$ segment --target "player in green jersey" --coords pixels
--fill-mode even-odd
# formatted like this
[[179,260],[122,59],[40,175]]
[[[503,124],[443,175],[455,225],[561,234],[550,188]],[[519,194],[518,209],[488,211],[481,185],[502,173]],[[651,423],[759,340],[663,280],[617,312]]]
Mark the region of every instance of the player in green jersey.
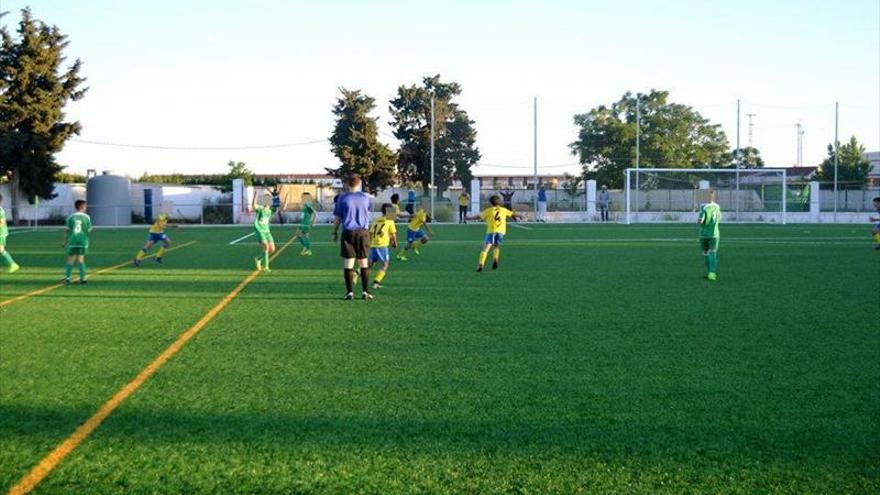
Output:
[[89,240],[88,235],[92,229],[92,225],[90,217],[85,213],[87,205],[86,200],[76,200],[74,206],[76,211],[67,218],[65,225],[63,246],[66,248],[67,259],[65,267],[65,277],[62,282],[66,284],[71,284],[71,276],[74,265],[78,267],[80,284],[85,284],[87,280],[85,257],[87,253],[89,245]]
[[312,198],[310,192],[303,192],[301,199],[303,207],[300,225],[296,234],[295,238],[302,244],[303,248],[300,254],[302,256],[311,256],[312,252],[310,248],[311,244],[310,235],[311,228],[315,225],[317,218],[316,210],[312,204]]
[[257,204],[255,192],[252,204],[252,208],[255,213],[254,222],[255,234],[261,245],[261,251],[259,256],[255,258],[256,269],[267,272],[271,271],[269,267],[270,255],[276,251],[274,240],[270,230],[270,219],[280,208],[280,201],[277,192],[265,194],[263,204]]
[[716,194],[713,188],[709,190],[709,202],[702,206],[698,217],[700,245],[703,251],[705,263],[708,271],[707,278],[711,281],[717,280],[717,253],[720,237],[719,226],[722,216],[720,207],[715,201]]
[[[6,245],[8,233],[6,214],[4,209],[0,205],[0,264],[6,266],[9,273],[13,273],[19,270],[20,266],[16,263],[6,249]],[[2,203],[3,198],[0,194],[0,203]]]

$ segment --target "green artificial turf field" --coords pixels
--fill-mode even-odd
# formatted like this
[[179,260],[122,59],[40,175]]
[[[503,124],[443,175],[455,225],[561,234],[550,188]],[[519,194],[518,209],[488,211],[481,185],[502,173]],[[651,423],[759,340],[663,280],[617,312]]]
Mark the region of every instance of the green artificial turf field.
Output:
[[[878,493],[880,488],[880,253],[872,249],[868,226],[722,226],[718,282],[706,282],[694,225],[602,226],[531,225],[510,227],[499,271],[474,272],[483,226],[436,226],[438,238],[408,263],[395,262],[374,301],[345,302],[338,248],[328,243],[329,229],[317,228],[313,257],[301,258],[296,243],[277,258],[271,274],[262,274],[47,476],[33,493]],[[170,231],[176,243],[197,242],[168,254],[162,267],[149,260],[140,268],[126,267],[91,277],[89,285],[64,287],[0,307],[0,490],[7,490],[249,274],[257,247],[252,238],[231,246],[229,242],[249,232],[248,228],[190,228]],[[0,302],[52,284],[63,274],[60,231],[12,233],[7,247],[24,269],[15,275],[0,274]],[[88,263],[92,272],[130,259],[147,230],[101,230],[94,232]],[[286,240],[291,230],[275,227],[275,239]]]

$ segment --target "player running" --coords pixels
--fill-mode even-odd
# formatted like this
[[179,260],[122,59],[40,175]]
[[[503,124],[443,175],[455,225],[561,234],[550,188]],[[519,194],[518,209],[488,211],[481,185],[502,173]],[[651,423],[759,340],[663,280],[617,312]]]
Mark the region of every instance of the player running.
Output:
[[304,192],[301,197],[303,207],[300,225],[294,237],[302,244],[303,248],[299,255],[303,256],[312,256],[311,245],[310,232],[317,220],[316,210],[312,204],[312,198],[310,192]]
[[[13,259],[6,249],[6,245],[8,234],[8,228],[5,210],[0,205],[0,260],[10,274],[17,271],[21,268]],[[3,198],[0,194],[0,202],[2,202]]]
[[169,224],[167,213],[161,213],[150,228],[147,239],[143,247],[137,252],[133,262],[134,267],[139,267],[153,245],[161,243],[160,248],[156,251],[155,260],[158,264],[163,264],[163,257],[166,251],[171,246],[171,238],[165,233],[166,227],[172,227],[176,229],[177,225]]
[[422,205],[411,217],[407,227],[407,245],[397,254],[397,259],[403,261],[409,261],[406,255],[407,251],[412,250],[416,255],[420,255],[419,244],[423,245],[428,243],[430,239],[434,234],[428,223],[430,219],[427,212]]
[[86,200],[76,200],[74,206],[76,211],[66,219],[63,245],[66,249],[67,259],[65,267],[65,278],[61,281],[65,284],[70,284],[72,272],[74,264],[78,267],[80,284],[87,284],[87,277],[85,259],[89,245],[89,240],[88,235],[92,229],[92,225],[90,217],[85,213],[87,205]]
[[492,270],[498,269],[501,251],[501,245],[506,232],[507,218],[520,219],[521,217],[511,210],[501,205],[501,198],[497,195],[491,195],[490,200],[491,206],[483,210],[479,215],[475,215],[467,218],[471,220],[482,220],[486,222],[486,233],[483,246],[479,256],[479,262],[476,272],[482,272],[490,250],[494,248]]
[[276,251],[274,240],[270,230],[270,220],[275,213],[280,210],[280,200],[277,193],[265,193],[262,205],[257,204],[255,192],[252,207],[255,213],[254,222],[255,234],[261,245],[261,253],[254,259],[257,271],[271,272],[269,265],[270,261],[270,255]]
[[385,203],[381,208],[383,215],[375,220],[371,226],[370,231],[370,236],[371,242],[369,260],[371,269],[375,263],[379,262],[384,263],[378,272],[372,287],[375,289],[383,288],[382,283],[389,267],[389,244],[391,248],[397,248],[397,232],[394,220],[390,217],[395,213],[392,204]]
[[711,281],[717,280],[717,253],[720,237],[719,226],[722,214],[720,207],[715,201],[716,194],[714,189],[709,189],[709,202],[703,205],[699,213],[698,222],[700,226],[699,233],[700,244],[703,251],[705,263],[708,273],[706,278]]
[[[870,218],[870,222],[877,222],[872,230],[873,238],[876,243],[874,250],[880,250],[880,196],[872,198],[873,204],[879,216]],[[0,252],[2,252],[2,246],[0,246]]]

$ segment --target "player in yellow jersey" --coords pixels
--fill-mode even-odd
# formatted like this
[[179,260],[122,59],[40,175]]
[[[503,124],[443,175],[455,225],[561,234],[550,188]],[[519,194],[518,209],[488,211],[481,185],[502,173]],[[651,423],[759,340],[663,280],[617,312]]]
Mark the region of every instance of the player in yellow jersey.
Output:
[[171,245],[171,240],[165,232],[166,228],[170,227],[177,228],[176,224],[169,224],[168,215],[164,213],[161,213],[150,228],[146,242],[141,249],[137,252],[133,261],[134,267],[139,267],[144,258],[147,257],[149,251],[154,244],[161,243],[160,247],[156,253],[155,261],[162,265],[165,252]]
[[393,205],[385,203],[381,207],[383,215],[375,220],[370,227],[370,237],[371,241],[369,259],[371,268],[377,262],[384,263],[376,275],[373,287],[375,289],[381,288],[389,266],[389,245],[392,249],[397,247],[397,231],[394,221],[391,217],[394,213]]
[[428,223],[430,220],[429,216],[423,204],[411,217],[407,227],[407,243],[404,249],[398,253],[397,258],[402,261],[408,261],[406,255],[407,251],[412,250],[416,255],[420,255],[419,245],[427,244],[434,234]]
[[483,246],[479,256],[479,262],[476,272],[482,272],[485,263],[490,250],[494,248],[492,270],[498,269],[503,238],[506,233],[507,218],[512,218],[516,220],[520,218],[515,212],[501,205],[501,198],[497,195],[493,195],[490,198],[491,207],[484,209],[480,214],[467,218],[473,220],[482,220],[486,222],[487,227]]

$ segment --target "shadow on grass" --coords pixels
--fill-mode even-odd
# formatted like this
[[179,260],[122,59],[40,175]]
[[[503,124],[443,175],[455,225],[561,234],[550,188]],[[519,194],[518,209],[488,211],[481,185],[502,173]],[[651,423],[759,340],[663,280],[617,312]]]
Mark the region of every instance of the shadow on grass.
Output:
[[[509,419],[432,419],[351,415],[275,414],[266,411],[243,415],[181,410],[144,411],[125,408],[114,413],[94,435],[149,445],[171,445],[182,442],[210,445],[249,445],[256,449],[299,450],[395,450],[415,453],[442,452],[523,454],[541,452],[563,455],[613,458],[621,455],[654,458],[658,461],[726,463],[803,463],[842,467],[870,472],[880,458],[880,452],[868,443],[844,444],[835,441],[821,442],[822,438],[835,438],[839,432],[817,429],[801,432],[802,438],[774,438],[772,431],[728,425],[712,429],[689,429],[690,425],[653,424],[645,421],[536,421]],[[0,405],[0,436],[6,439],[15,438],[29,444],[44,442],[54,437],[59,441],[94,412],[81,409],[46,408]]]

